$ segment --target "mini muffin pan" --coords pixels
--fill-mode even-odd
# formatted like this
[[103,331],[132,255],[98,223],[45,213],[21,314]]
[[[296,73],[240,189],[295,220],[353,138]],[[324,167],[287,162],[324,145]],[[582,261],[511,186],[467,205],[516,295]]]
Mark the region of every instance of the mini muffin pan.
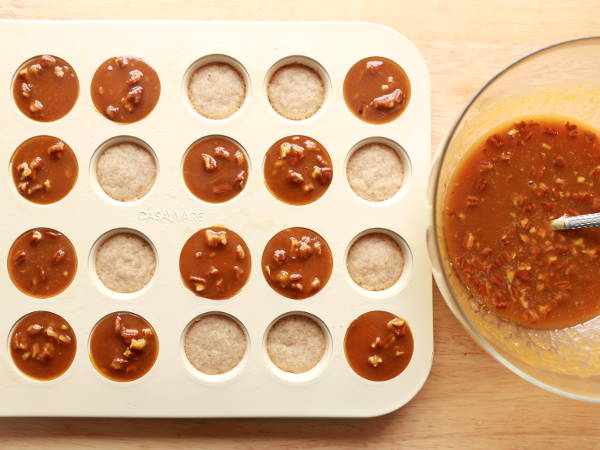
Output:
[[[419,391],[429,374],[433,353],[431,269],[427,256],[424,228],[426,183],[430,160],[430,84],[425,62],[415,46],[399,33],[385,27],[363,23],[65,22],[3,21],[0,26],[0,41],[18,43],[5,48],[0,81],[6,96],[0,104],[0,140],[6,172],[0,187],[4,216],[1,225],[0,254],[5,263],[0,275],[3,309],[0,332],[6,343],[0,354],[1,416],[217,417],[361,417],[385,414],[405,404]],[[226,300],[211,300],[194,295],[181,281],[178,262],[185,240],[201,228],[220,224],[240,234],[250,249],[253,263],[249,280],[239,293]],[[329,283],[315,295],[300,301],[280,296],[265,282],[260,265],[262,251],[271,237],[287,227],[306,227],[320,234],[331,247],[334,268]],[[76,249],[79,264],[73,283],[59,295],[46,299],[29,298],[14,286],[5,267],[10,246],[21,233],[41,226],[64,232]],[[414,355],[405,371],[387,382],[374,382],[361,378],[349,366],[344,355],[344,335],[350,322],[370,310],[386,310],[407,320],[414,336]],[[305,206],[283,204],[269,193],[263,178],[263,159],[270,146],[282,137],[299,134],[314,138],[326,148],[333,162],[333,181],[322,197]],[[138,314],[152,325],[160,342],[157,362],[147,374],[135,381],[118,383],[98,373],[89,359],[89,335],[100,318],[118,310]],[[113,123],[95,109],[89,93],[92,76],[102,61],[121,55],[139,56],[154,68],[161,81],[161,95],[155,108],[146,118],[131,124]],[[50,311],[63,317],[73,328],[79,345],[72,365],[59,379],[43,382],[28,378],[15,367],[9,352],[11,327],[22,317],[34,311]],[[10,174],[10,157],[24,140],[37,135],[53,135],[69,144],[79,160],[79,176],[71,192],[56,204],[33,204],[17,193]],[[345,75],[353,64],[367,56],[385,56],[403,67],[411,82],[411,100],[401,117],[385,125],[361,122],[346,106],[342,90]],[[210,134],[226,136],[241,144],[249,158],[248,185],[234,199],[218,205],[200,201],[186,187],[182,173],[182,159],[192,143]],[[80,83],[80,94],[71,112],[55,122],[36,122],[23,115],[12,100],[11,88],[16,69],[31,57],[46,54],[62,57],[75,69]],[[149,194],[130,204],[113,200],[101,191],[94,174],[97,151],[109,140],[124,136],[146,143],[157,159],[157,179]],[[249,341],[245,357],[235,369],[220,376],[201,375],[188,363],[183,350],[183,332],[196,316],[215,311],[232,316],[240,323]],[[157,254],[156,272],[148,285],[137,293],[122,295],[103,288],[94,270],[94,246],[115,230],[130,230],[147,238]],[[358,143],[380,138],[401,148],[406,171],[403,188],[389,200],[371,204],[352,192],[345,175],[347,158]],[[328,342],[324,358],[309,373],[293,374],[276,369],[265,350],[266,334],[275,319],[293,312],[311,316],[323,327]],[[197,114],[189,104],[185,84],[197,61],[234,61],[247,83],[246,101],[238,112],[225,120],[209,120]],[[399,281],[386,291],[369,292],[354,284],[345,268],[349,245],[359,236],[371,230],[386,232],[399,241],[405,253],[405,269]],[[322,75],[326,90],[325,103],[313,117],[297,122],[279,116],[269,104],[266,91],[268,76],[284,62],[311,62]]]

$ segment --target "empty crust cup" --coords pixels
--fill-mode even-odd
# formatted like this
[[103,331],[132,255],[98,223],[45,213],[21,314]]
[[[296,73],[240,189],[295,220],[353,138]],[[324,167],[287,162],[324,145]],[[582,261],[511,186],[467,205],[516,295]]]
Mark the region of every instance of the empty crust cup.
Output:
[[390,236],[381,232],[372,232],[359,237],[351,246],[347,256],[347,269],[352,280],[361,287],[370,291],[381,291],[392,287],[400,278],[404,270],[405,260],[404,252],[398,243]]
[[347,163],[346,172],[348,181],[353,191],[360,197],[371,202],[379,202],[389,199],[399,191],[404,181],[404,164],[397,151],[388,145],[382,143],[374,142],[362,146],[352,153]]
[[95,257],[95,264],[97,276],[107,289],[120,293],[132,293],[138,291],[147,285],[153,277],[156,267],[156,256],[152,247],[146,240],[134,233],[123,232],[110,236],[99,245]]
[[203,65],[196,69],[189,78],[187,89],[188,98],[192,106],[197,113],[207,118],[217,120],[229,117],[236,113],[241,107],[245,100],[247,87],[243,76],[237,69],[228,63],[220,62],[216,62]]
[[129,202],[137,200],[145,196],[151,189],[156,179],[157,173],[156,161],[153,154],[141,145],[132,141],[122,141],[110,145],[101,152],[96,163],[96,174],[99,185],[108,196],[115,200],[123,202]]
[[292,314],[277,320],[268,332],[266,345],[268,354],[273,364],[283,371],[295,374],[307,372],[316,366],[322,359],[325,353],[327,342],[325,334],[321,326],[313,319],[301,314]]
[[215,313],[209,313],[198,318],[187,328],[184,338],[184,352],[191,365],[197,370],[208,375],[218,375],[226,373],[235,368],[243,358],[247,348],[247,338],[241,326],[233,319],[223,314]]
[[319,73],[315,70],[303,64],[297,63],[291,63],[277,69],[268,82],[267,91],[269,100],[273,108],[277,113],[286,118],[292,120],[301,120],[306,119],[312,116],[320,109],[324,102],[326,93],[324,82]]

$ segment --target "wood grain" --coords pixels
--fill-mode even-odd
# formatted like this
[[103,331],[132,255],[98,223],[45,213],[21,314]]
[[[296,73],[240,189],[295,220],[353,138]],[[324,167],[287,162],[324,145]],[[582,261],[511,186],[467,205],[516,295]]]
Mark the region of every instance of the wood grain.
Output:
[[[423,389],[411,403],[395,413],[369,420],[127,420],[67,419],[0,419],[1,446],[18,448],[178,448],[250,449],[266,447],[289,449],[301,448],[328,449],[356,447],[363,448],[468,448],[494,449],[531,448],[599,448],[600,424],[600,406],[573,401],[550,394],[527,383],[503,368],[472,341],[454,319],[436,288],[434,292],[435,357],[431,376]],[[501,68],[530,51],[553,42],[586,35],[600,34],[600,17],[597,0],[492,0],[421,0],[414,2],[383,0],[257,0],[253,1],[125,0],[65,0],[58,2],[43,0],[0,1],[0,17],[16,19],[200,19],[237,20],[357,20],[381,23],[399,30],[416,43],[428,61],[433,87],[433,142],[435,147],[456,116],[479,87]]]

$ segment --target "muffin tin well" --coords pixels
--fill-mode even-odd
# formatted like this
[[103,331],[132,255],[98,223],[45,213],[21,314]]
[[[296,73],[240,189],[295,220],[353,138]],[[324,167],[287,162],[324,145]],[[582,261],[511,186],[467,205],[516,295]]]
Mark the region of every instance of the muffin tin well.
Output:
[[[425,194],[430,152],[430,90],[428,73],[423,59],[412,43],[398,33],[378,25],[349,23],[98,22],[63,22],[3,21],[0,36],[6,41],[18,35],[20,45],[7,48],[0,83],[8,97],[0,105],[2,159],[7,166],[17,145],[33,136],[51,135],[68,142],[78,159],[80,173],[71,192],[55,204],[40,205],[23,200],[8,175],[0,184],[0,200],[4,207],[0,245],[4,268],[0,273],[0,288],[4,301],[4,314],[0,324],[0,335],[8,341],[0,355],[0,381],[4,387],[0,416],[223,417],[364,417],[387,413],[405,404],[418,392],[429,374],[433,352],[431,275],[424,234]],[[249,280],[235,296],[225,300],[211,300],[194,295],[181,281],[178,258],[185,242],[195,231],[220,224],[238,233],[248,246],[253,261]],[[329,244],[334,259],[331,280],[316,294],[300,301],[277,294],[265,281],[261,267],[262,250],[273,235],[291,226],[312,229]],[[80,262],[72,284],[58,295],[47,299],[30,298],[13,286],[5,266],[12,241],[23,232],[39,226],[59,230],[71,240]],[[349,367],[344,354],[344,335],[349,324],[362,313],[383,309],[407,320],[414,336],[414,353],[406,370],[387,382],[373,382],[360,377]],[[320,199],[303,206],[288,205],[273,197],[263,182],[263,156],[273,143],[291,134],[312,137],[326,148],[332,160],[333,180]],[[143,377],[131,382],[116,382],[98,374],[89,358],[89,336],[101,317],[124,310],[143,317],[155,330],[160,344],[156,363]],[[142,57],[157,73],[162,87],[155,109],[138,122],[122,124],[109,121],[94,108],[89,89],[96,67],[115,54]],[[11,329],[20,318],[36,310],[57,313],[70,324],[77,339],[77,351],[71,367],[59,378],[45,382],[26,378],[14,364],[8,350]],[[384,56],[400,64],[411,80],[411,101],[400,117],[387,124],[368,124],[348,111],[342,90],[345,75],[355,62],[370,56]],[[81,90],[73,109],[62,118],[48,123],[33,121],[22,114],[10,96],[15,69],[31,57],[47,53],[65,59],[77,73]],[[250,169],[246,186],[237,196],[224,203],[202,202],[187,189],[182,174],[182,160],[188,148],[199,139],[214,135],[225,136],[239,143],[246,153]],[[216,376],[198,374],[185,357],[182,344],[185,331],[196,317],[209,313],[226,314],[239,322],[248,340],[243,360],[228,373]],[[95,248],[116,230],[140,234],[154,248],[157,268],[150,282],[138,292],[120,295],[103,287],[94,270]],[[110,143],[131,139],[149,149],[156,161],[157,178],[147,195],[130,203],[109,199],[97,182],[95,170],[98,156]],[[404,163],[405,177],[400,191],[387,201],[376,203],[359,198],[351,189],[345,175],[347,158],[355,148],[373,140],[393,143]],[[325,356],[312,370],[298,375],[282,372],[272,364],[265,348],[266,335],[276,320],[291,313],[308,315],[322,327],[326,340]],[[389,233],[404,249],[405,269],[399,281],[389,289],[375,293],[358,288],[346,271],[347,248],[360,236],[373,231]],[[222,60],[234,64],[246,81],[246,99],[238,111],[224,120],[205,119],[191,107],[186,90],[189,75],[202,63]],[[265,90],[270,76],[280,65],[291,62],[309,63],[324,79],[326,96],[321,108],[308,120],[288,120],[273,111]]]

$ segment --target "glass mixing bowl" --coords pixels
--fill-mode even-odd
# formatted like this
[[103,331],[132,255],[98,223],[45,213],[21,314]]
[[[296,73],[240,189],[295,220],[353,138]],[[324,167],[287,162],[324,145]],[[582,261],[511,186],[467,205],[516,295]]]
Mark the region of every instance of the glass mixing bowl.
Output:
[[480,137],[499,125],[525,116],[540,115],[552,115],[575,119],[595,129],[600,129],[600,36],[563,42],[537,51],[517,61],[498,74],[478,92],[462,113],[441,146],[433,165],[429,183],[430,223],[428,230],[428,242],[435,279],[450,309],[475,339],[493,356],[512,371],[536,385],[571,398],[600,402],[600,316],[583,324],[566,329],[548,330],[530,329],[500,318],[483,306],[468,293],[454,273],[448,261],[442,220],[447,188],[456,169],[465,154]]

